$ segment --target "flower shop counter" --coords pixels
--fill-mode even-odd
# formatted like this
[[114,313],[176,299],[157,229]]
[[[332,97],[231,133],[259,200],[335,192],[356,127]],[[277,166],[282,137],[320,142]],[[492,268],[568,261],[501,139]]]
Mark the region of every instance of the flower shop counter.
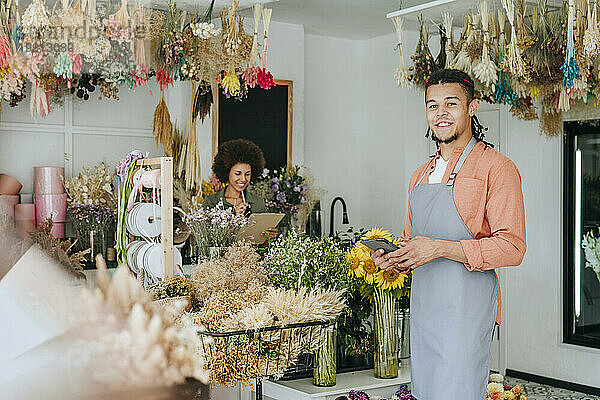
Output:
[[361,390],[367,393],[371,397],[378,397],[390,399],[402,384],[410,384],[410,368],[409,364],[404,364],[398,368],[398,378],[388,379],[378,379],[374,377],[373,370],[367,370],[338,374],[336,379],[337,385],[330,387],[318,387],[314,386],[312,377],[302,379],[286,381],[275,381],[265,380],[263,384],[264,399],[281,400],[334,400],[339,396],[343,395],[347,396],[350,390]]

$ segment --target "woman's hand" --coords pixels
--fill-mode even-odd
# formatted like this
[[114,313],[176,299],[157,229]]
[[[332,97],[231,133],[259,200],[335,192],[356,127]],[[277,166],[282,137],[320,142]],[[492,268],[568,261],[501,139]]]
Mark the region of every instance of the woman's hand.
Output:
[[236,206],[235,207],[235,215],[245,215],[245,212],[248,206],[248,203],[243,202]]
[[266,230],[262,233],[263,236],[269,238],[273,238],[277,236],[278,234],[278,229],[274,227]]

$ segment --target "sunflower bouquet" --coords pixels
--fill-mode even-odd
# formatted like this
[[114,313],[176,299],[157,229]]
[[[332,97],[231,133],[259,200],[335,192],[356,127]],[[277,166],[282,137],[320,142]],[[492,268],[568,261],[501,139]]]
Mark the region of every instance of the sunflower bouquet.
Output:
[[346,254],[349,267],[348,274],[364,281],[362,289],[364,294],[370,297],[374,294],[375,288],[379,288],[384,291],[389,291],[398,300],[405,299],[409,294],[410,290],[411,274],[402,274],[394,270],[383,270],[378,268],[371,257],[372,251],[360,242],[365,239],[384,238],[395,244],[399,245],[400,239],[394,237],[389,231],[377,227],[370,230],[363,235]]

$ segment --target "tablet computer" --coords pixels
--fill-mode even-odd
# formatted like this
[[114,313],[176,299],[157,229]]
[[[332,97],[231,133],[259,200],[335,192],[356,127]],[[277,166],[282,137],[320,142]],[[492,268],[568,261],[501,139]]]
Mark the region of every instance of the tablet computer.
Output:
[[256,244],[263,244],[267,239],[267,237],[262,235],[264,231],[270,228],[276,227],[286,214],[280,213],[254,213],[250,215],[250,225],[240,230],[236,239],[243,239],[248,240]]
[[382,238],[378,238],[374,239],[367,239],[361,240],[361,243],[373,251],[377,251],[378,250],[383,249],[385,253],[391,252],[399,249],[399,247],[386,239]]

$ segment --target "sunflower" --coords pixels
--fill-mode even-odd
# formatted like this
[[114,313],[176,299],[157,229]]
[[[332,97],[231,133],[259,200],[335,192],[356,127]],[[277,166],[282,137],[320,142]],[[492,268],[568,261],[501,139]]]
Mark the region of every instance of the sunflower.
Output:
[[375,283],[383,290],[393,290],[397,288],[401,288],[404,284],[407,275],[401,274],[396,271],[392,270],[380,270],[375,276]]
[[349,266],[348,274],[355,277],[359,278],[363,276],[365,272],[362,266],[364,262],[361,257],[360,250],[355,247],[351,248],[346,254],[346,256]]
[[387,230],[375,227],[366,233],[365,234],[362,238],[363,240],[365,239],[369,239],[384,238],[392,242],[393,238],[393,237],[391,233]]
[[364,259],[363,258],[362,267],[365,273],[364,276],[366,283],[371,284],[373,283],[376,275],[379,269],[375,266],[374,262],[371,257],[369,257]]

